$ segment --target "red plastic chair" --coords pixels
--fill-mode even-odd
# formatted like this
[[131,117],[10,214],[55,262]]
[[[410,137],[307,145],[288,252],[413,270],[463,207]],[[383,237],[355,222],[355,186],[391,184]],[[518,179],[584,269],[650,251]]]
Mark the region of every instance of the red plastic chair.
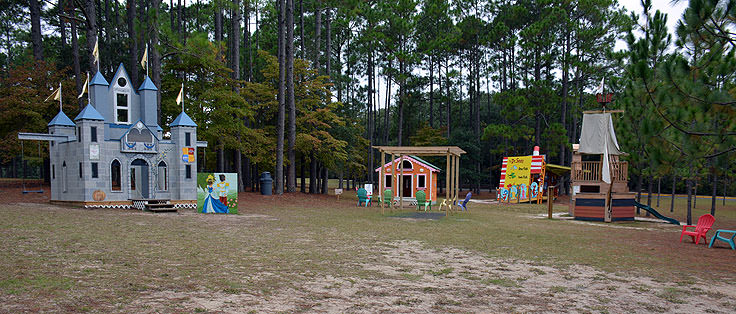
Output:
[[[699,243],[699,239],[702,238],[707,244],[706,234],[711,228],[715,221],[715,219],[711,214],[706,214],[701,216],[698,220],[697,225],[684,225],[681,233],[680,242],[682,242],[683,235],[688,235],[692,238],[694,243],[697,244]],[[688,227],[692,227],[696,229],[692,231],[687,230]]]

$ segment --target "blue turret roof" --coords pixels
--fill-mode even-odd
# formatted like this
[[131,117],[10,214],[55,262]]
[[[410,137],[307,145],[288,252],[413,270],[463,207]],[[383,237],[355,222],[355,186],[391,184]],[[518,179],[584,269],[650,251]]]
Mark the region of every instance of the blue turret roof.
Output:
[[197,127],[196,123],[184,112],[182,110],[182,113],[174,120],[170,126],[173,127],[182,126],[193,127]]
[[158,89],[148,76],[146,76],[143,82],[138,90],[140,91],[143,90],[148,90],[157,91]]
[[100,120],[104,121],[105,120],[103,116],[90,104],[88,104],[78,115],[74,120],[76,121],[85,119],[88,120]]
[[109,84],[99,70],[94,76],[90,82],[90,85],[98,85],[109,86]]
[[59,111],[59,113],[49,122],[48,126],[68,126],[73,127],[76,125],[62,112],[64,111]]

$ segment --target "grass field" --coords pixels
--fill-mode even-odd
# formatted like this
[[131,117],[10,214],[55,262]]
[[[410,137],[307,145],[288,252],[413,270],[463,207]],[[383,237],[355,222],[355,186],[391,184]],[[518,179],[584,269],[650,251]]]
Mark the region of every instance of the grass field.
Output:
[[[354,192],[337,201],[334,196],[289,195],[268,197],[252,193],[240,193],[240,215],[203,215],[190,211],[159,215],[130,210],[88,210],[25,202],[21,196],[0,206],[0,313],[25,311],[178,313],[183,312],[364,312],[631,312],[736,312],[735,271],[736,253],[720,243],[717,248],[679,242],[680,227],[664,224],[640,222],[608,224],[542,219],[547,205],[495,205],[471,203],[471,213],[455,214],[438,220],[403,218],[411,209],[381,215],[377,208],[355,208]],[[717,211],[716,228],[736,228],[736,203]],[[556,204],[555,212],[568,211],[564,204]]]

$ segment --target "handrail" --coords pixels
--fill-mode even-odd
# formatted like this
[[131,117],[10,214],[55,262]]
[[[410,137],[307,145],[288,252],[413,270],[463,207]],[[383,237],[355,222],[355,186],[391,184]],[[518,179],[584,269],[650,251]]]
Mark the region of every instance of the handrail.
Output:
[[[573,162],[571,166],[571,172],[573,181],[584,182],[598,182],[602,181],[601,173],[602,165],[602,161],[583,161],[581,162]],[[628,182],[628,163],[624,161],[620,162],[615,162],[610,162],[611,168],[611,173],[612,181],[617,182]]]

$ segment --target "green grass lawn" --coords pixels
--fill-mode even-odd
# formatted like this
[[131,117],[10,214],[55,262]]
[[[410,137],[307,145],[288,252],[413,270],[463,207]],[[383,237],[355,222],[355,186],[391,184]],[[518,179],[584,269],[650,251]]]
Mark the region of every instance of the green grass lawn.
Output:
[[[203,215],[188,211],[181,214],[159,215],[127,210],[86,210],[47,205],[9,204],[0,205],[0,230],[4,237],[0,244],[0,304],[0,311],[30,310],[93,311],[127,311],[143,309],[167,312],[189,311],[174,298],[153,307],[132,303],[144,296],[181,293],[222,293],[230,295],[246,294],[266,299],[290,290],[302,291],[305,283],[328,276],[361,280],[379,280],[393,277],[360,265],[383,262],[379,250],[394,247],[399,243],[420,243],[430,251],[451,248],[490,260],[519,261],[563,271],[581,265],[612,274],[622,274],[629,277],[648,276],[658,281],[693,283],[699,280],[717,280],[724,283],[735,278],[732,265],[736,257],[730,250],[714,249],[679,242],[679,226],[636,222],[621,224],[586,224],[534,218],[546,212],[546,205],[491,205],[471,204],[472,213],[456,214],[437,220],[402,219],[380,214],[380,208],[356,208],[350,193],[339,202],[332,196],[309,196],[298,194],[270,198],[249,193],[240,195],[240,215]],[[400,279],[410,282],[458,273],[457,267],[438,265],[433,274],[416,274],[409,269]],[[519,283],[502,278],[479,278],[477,283],[518,290]],[[557,204],[554,211],[567,211],[566,206]],[[724,210],[721,214],[733,218],[733,211]],[[550,294],[569,288],[554,287]],[[533,274],[542,275],[547,271],[539,269]],[[410,298],[398,305],[413,304]]]

